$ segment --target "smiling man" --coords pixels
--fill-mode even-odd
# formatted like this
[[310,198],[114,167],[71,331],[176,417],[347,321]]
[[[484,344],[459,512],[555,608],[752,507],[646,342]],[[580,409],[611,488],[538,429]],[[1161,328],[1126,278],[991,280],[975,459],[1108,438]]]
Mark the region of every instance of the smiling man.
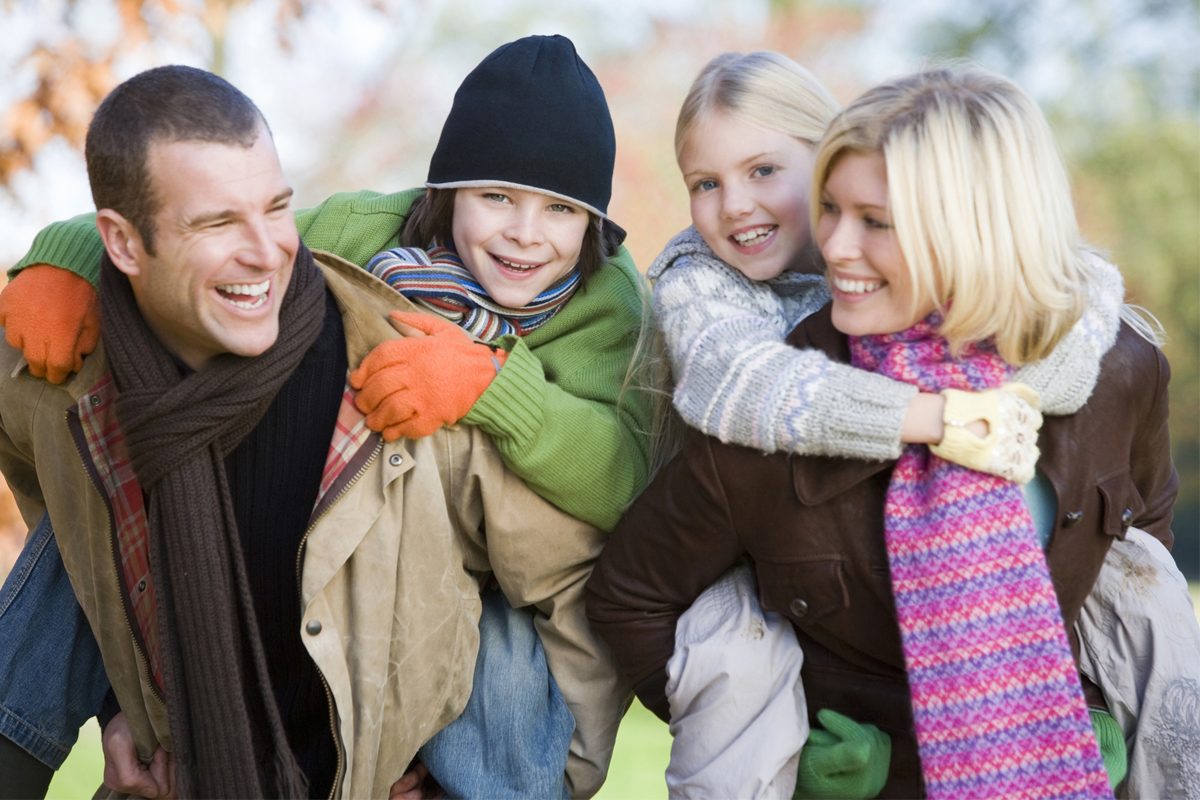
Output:
[[[61,387],[29,373],[18,349],[0,346],[0,464],[31,527],[48,512],[67,573],[97,642],[111,686],[105,744],[125,742],[155,779],[139,794],[170,792],[165,752],[177,768],[173,787],[182,796],[385,796],[408,767],[419,746],[460,712],[467,701],[478,642],[479,587],[471,572],[489,568],[478,537],[486,507],[489,535],[568,530],[582,525],[537,496],[504,468],[489,439],[475,426],[385,444],[356,410],[346,374],[376,343],[394,336],[386,312],[411,305],[359,268],[301,245],[290,206],[291,194],[265,121],[253,103],[229,83],[204,71],[175,66],[149,70],[120,85],[101,105],[89,129],[86,156],[104,251],[100,266],[103,343]],[[55,630],[29,630],[28,638],[56,636]]]

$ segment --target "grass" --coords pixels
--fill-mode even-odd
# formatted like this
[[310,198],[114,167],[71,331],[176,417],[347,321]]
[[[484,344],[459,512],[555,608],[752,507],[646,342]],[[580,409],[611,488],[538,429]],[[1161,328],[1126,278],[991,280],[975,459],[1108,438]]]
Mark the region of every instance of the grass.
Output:
[[[657,800],[667,796],[664,774],[670,751],[670,740],[667,727],[635,700],[619,729],[613,760],[607,780],[596,800]],[[90,797],[101,782],[103,763],[98,729],[93,719],[81,732],[80,738],[63,767],[55,776],[47,796],[52,800],[71,800]],[[1197,618],[1200,623],[1200,583],[1190,582],[1189,588]]]

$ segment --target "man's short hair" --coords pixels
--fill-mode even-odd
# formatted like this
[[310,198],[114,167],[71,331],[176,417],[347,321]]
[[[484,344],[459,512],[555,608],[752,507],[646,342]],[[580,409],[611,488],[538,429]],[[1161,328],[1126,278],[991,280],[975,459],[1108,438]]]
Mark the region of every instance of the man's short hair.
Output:
[[86,135],[85,156],[91,191],[97,209],[111,208],[132,222],[141,236],[147,253],[153,254],[155,232],[153,218],[161,203],[151,183],[147,162],[151,143],[160,142],[194,141],[251,147],[257,139],[260,124],[269,132],[261,112],[246,95],[222,78],[206,71],[181,65],[170,65],[146,70],[118,85],[99,106]]

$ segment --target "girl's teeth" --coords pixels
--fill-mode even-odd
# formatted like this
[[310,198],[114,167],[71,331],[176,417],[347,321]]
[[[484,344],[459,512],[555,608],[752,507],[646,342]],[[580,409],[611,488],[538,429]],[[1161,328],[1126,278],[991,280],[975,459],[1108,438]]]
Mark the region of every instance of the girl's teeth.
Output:
[[540,265],[520,264],[514,263],[502,258],[493,256],[495,259],[508,268],[519,271],[526,271],[534,269]]
[[738,244],[745,245],[752,243],[757,239],[768,236],[774,230],[774,226],[761,226],[733,234],[733,237]]
[[884,282],[876,280],[872,281],[835,278],[834,283],[835,287],[840,291],[850,294],[859,294],[871,292],[876,290],[882,286]]

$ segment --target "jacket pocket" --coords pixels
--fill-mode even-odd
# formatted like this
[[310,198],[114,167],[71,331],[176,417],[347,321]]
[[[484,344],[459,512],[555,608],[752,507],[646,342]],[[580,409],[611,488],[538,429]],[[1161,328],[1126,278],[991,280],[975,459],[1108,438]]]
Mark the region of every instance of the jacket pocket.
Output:
[[1106,535],[1118,538],[1123,540],[1129,528],[1139,521],[1145,508],[1144,501],[1130,477],[1128,472],[1122,472],[1102,479],[1097,486],[1101,499],[1101,530]]
[[839,558],[829,558],[786,563],[759,561],[756,565],[764,609],[779,613],[797,624],[806,625],[831,614],[843,611],[849,607],[849,594],[847,589],[844,560]]

